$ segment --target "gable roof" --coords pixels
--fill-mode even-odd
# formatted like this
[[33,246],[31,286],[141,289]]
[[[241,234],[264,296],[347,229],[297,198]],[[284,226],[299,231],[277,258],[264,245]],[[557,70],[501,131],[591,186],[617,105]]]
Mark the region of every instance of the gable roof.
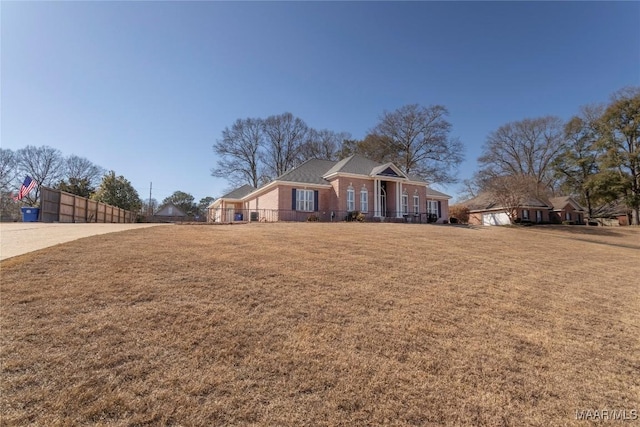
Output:
[[303,163],[298,167],[294,168],[278,177],[273,181],[280,181],[295,182],[313,184],[328,184],[328,182],[322,177],[337,163],[333,161],[317,159],[310,159]]
[[241,199],[255,190],[255,188],[249,185],[244,185],[242,186],[233,190],[219,198],[220,199],[237,199],[237,200]]
[[392,176],[406,178],[413,180],[424,181],[417,177],[410,178],[405,174],[396,166],[390,162],[383,164],[379,163],[357,154],[355,154],[339,161],[324,174],[324,177],[328,177],[337,173],[344,173],[369,176],[381,175],[384,176]]
[[[460,204],[468,207],[470,211],[475,211],[494,210],[505,209],[505,207],[500,205],[489,192],[484,192],[473,198],[462,202]],[[552,209],[551,205],[535,197],[529,197],[521,206],[525,208],[539,208]]]
[[554,197],[549,199],[549,201],[554,210],[561,210],[565,208],[569,204],[571,204],[575,210],[585,211],[584,209],[573,197],[569,196],[564,196],[560,197]]
[[183,217],[188,216],[180,208],[173,203],[169,202],[161,206],[158,211],[153,215],[158,216],[164,216],[179,217]]
[[450,199],[453,197],[446,194],[433,189],[429,187],[428,186],[426,192],[427,196],[429,196],[439,198],[446,198]]

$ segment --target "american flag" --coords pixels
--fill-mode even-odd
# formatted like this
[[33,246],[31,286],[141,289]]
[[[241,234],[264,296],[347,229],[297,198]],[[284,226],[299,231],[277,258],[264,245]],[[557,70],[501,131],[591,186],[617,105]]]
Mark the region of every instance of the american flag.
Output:
[[18,194],[14,199],[15,200],[22,200],[29,192],[33,190],[37,184],[37,182],[27,175],[22,185]]

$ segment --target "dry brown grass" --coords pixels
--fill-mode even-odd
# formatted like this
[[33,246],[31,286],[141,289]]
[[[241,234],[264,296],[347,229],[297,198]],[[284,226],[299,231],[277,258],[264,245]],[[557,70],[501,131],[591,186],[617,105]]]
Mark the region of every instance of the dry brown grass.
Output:
[[588,425],[575,419],[576,409],[640,409],[640,230],[604,230],[591,234],[561,227],[501,228],[474,229],[459,227],[391,224],[319,224],[299,223],[209,227],[193,226],[160,227],[92,237],[2,262],[0,413],[3,425],[383,425]]

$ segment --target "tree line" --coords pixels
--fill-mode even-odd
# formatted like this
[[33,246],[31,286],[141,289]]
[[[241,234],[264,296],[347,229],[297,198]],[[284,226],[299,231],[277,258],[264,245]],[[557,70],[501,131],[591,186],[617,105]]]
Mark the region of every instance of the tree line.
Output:
[[522,204],[529,196],[573,195],[588,209],[589,218],[594,214],[594,207],[615,201],[621,201],[632,211],[632,224],[638,225],[640,217],[640,87],[629,87],[614,93],[608,104],[596,104],[582,107],[577,114],[566,121],[554,116],[531,118],[505,124],[488,135],[478,162],[478,169],[473,178],[465,182],[467,195],[473,196],[481,192],[489,192],[505,206],[514,207]]
[[457,168],[463,159],[463,146],[459,140],[450,136],[452,126],[448,119],[448,110],[442,105],[422,106],[418,104],[411,104],[390,112],[385,111],[363,140],[353,139],[348,132],[337,132],[327,129],[317,130],[309,126],[301,119],[288,112],[263,118],[253,118],[237,119],[231,126],[224,129],[221,138],[216,141],[212,148],[218,157],[217,166],[211,170],[213,176],[225,178],[234,186],[246,184],[256,188],[271,181],[291,169],[310,159],[340,160],[354,154],[360,154],[380,163],[392,162],[408,174],[425,179],[430,182],[447,183],[454,182]]
[[[145,215],[154,215],[159,207],[157,200],[153,199],[143,201],[129,180],[113,171],[108,171],[85,158],[75,155],[65,156],[57,149],[47,146],[28,146],[18,150],[0,149],[0,188],[2,216],[17,218],[20,204],[24,203],[31,206],[38,206],[41,192],[40,185],[88,198]],[[172,202],[190,217],[198,217],[206,214],[206,209],[214,197],[204,197],[197,204],[191,194],[181,191],[176,192],[162,200],[161,206]],[[18,204],[12,198],[27,175],[40,184]]]
[[47,146],[29,146],[13,151],[9,149],[0,148],[0,189],[3,215],[17,210],[18,205],[12,198],[26,176],[29,176],[38,183],[34,190],[23,199],[24,204],[35,206],[39,205],[41,186],[57,189],[83,197],[89,198],[128,210],[137,211],[141,205],[140,197],[129,181],[121,175],[117,176],[114,171],[108,171],[85,158],[75,155],[65,156],[57,149]]

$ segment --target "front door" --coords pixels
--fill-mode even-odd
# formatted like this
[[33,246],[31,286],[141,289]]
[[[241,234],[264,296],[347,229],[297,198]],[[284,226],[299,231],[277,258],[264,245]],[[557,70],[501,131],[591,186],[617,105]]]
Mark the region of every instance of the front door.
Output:
[[387,216],[386,193],[385,189],[381,186],[380,189],[379,204],[380,202],[380,213],[382,217],[386,217]]

